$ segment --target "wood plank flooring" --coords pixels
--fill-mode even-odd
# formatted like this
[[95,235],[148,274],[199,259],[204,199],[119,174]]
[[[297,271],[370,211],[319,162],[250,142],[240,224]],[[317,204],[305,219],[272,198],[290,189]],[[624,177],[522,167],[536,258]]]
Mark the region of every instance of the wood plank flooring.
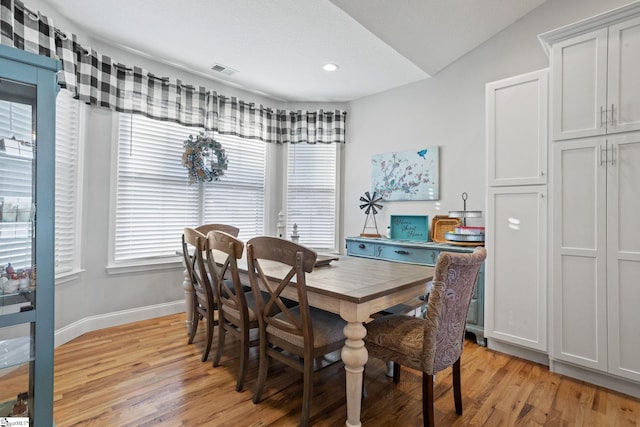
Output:
[[[257,369],[257,351],[253,348],[244,392],[235,392],[238,341],[228,336],[220,367],[213,368],[212,361],[216,346],[215,338],[209,361],[200,362],[204,332],[199,330],[195,344],[188,345],[183,313],[87,333],[57,348],[55,352],[55,376],[54,419],[57,427],[86,426],[135,427],[142,426],[294,426],[298,423],[301,404],[302,376],[294,370],[275,363],[271,366],[262,403],[252,404],[252,395]],[[450,370],[438,374],[434,383],[436,426],[640,426],[640,400],[549,372],[547,367],[504,355],[476,345],[472,339],[467,339],[462,359],[463,416],[455,415]],[[362,421],[364,426],[422,426],[420,372],[403,368],[401,382],[396,386],[385,376],[386,366],[373,358],[367,365],[365,376],[367,395],[362,404]],[[343,364],[338,362],[321,371],[315,377],[311,421],[316,426],[344,426],[346,418],[344,390],[345,377]]]

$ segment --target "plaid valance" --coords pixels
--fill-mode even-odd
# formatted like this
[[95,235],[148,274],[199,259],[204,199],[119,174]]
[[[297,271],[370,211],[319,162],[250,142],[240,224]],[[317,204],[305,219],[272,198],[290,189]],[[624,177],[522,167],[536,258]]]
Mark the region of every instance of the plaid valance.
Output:
[[294,111],[279,111],[279,129],[280,131],[279,142],[296,144],[305,142],[310,144],[323,143],[345,142],[345,126],[346,112],[338,110],[327,112],[320,110],[315,112],[303,111]]
[[257,106],[255,104],[242,101],[234,97],[228,98],[219,94],[212,92],[209,97],[208,107],[210,115],[210,119],[207,128],[216,132],[260,140],[271,143],[276,143],[280,142],[278,136],[278,121],[276,112],[261,105]]
[[270,143],[345,143],[345,112],[340,110],[329,112],[319,110],[314,112],[281,110],[274,111],[261,105],[256,106],[233,97],[229,98],[204,88],[191,86],[173,78],[159,77],[139,67],[120,64],[109,57],[79,44],[75,34],[68,34],[56,28],[47,17],[26,7],[20,0],[0,0],[0,43],[34,53],[59,59],[63,64],[57,78],[61,87],[72,92],[76,98],[88,104],[112,109],[117,111],[144,115],[152,119],[172,121],[186,126],[203,127],[220,133],[261,140]]

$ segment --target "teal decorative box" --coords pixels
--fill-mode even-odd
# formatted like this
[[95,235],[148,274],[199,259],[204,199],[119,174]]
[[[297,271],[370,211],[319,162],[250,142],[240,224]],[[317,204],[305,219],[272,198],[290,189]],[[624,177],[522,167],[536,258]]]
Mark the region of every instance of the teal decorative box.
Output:
[[428,216],[424,215],[390,215],[390,238],[396,240],[423,241],[429,241],[428,224]]

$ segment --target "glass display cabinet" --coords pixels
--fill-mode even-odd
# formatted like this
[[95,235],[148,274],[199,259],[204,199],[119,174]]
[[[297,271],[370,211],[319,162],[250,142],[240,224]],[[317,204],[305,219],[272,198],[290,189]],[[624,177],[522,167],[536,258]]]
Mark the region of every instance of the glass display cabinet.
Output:
[[58,89],[56,75],[59,65],[58,61],[6,46],[0,46],[0,418],[13,417],[27,419],[30,426],[53,426],[54,236],[55,97]]

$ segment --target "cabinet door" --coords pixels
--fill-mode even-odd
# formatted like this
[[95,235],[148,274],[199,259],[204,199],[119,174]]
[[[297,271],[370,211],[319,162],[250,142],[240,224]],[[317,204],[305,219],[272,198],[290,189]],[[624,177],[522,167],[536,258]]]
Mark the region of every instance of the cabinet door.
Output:
[[488,191],[487,222],[487,237],[486,244],[489,256],[486,263],[486,277],[485,332],[488,337],[542,351],[547,351],[547,315],[546,236],[547,199],[546,186],[528,186],[526,187],[492,188]]
[[640,223],[638,216],[640,209],[640,134],[636,133],[608,139],[610,148],[613,153],[607,166],[607,190],[608,206],[607,237],[608,241],[607,260],[607,275],[609,338],[609,372],[640,382]]
[[553,215],[551,225],[551,234],[553,241],[553,295],[550,301],[553,314],[552,322],[553,340],[552,357],[599,370],[607,370],[606,243],[606,164],[604,158],[606,142],[602,137],[553,144]]
[[552,97],[553,139],[558,140],[606,134],[607,46],[607,29],[605,28],[553,44],[551,59],[552,81]]
[[547,128],[548,70],[538,71],[490,83],[486,87],[487,140],[488,148],[488,186],[546,184],[547,154]]
[[640,17],[610,27],[609,32],[608,59],[608,103],[608,133],[640,130],[640,80],[637,76],[640,76]]
[[54,292],[54,260],[55,106],[57,62],[52,59],[0,45],[0,266],[5,267],[0,274],[0,415],[5,416],[13,412],[26,413],[29,419],[29,425],[42,426],[52,424],[53,414]]

